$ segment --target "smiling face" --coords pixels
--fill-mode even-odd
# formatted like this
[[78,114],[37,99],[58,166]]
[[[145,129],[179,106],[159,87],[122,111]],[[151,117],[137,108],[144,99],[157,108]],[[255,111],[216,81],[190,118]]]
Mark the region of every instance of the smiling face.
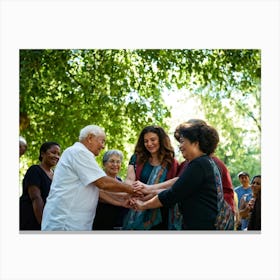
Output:
[[153,154],[157,154],[160,148],[159,136],[155,133],[151,132],[149,132],[144,135],[144,145],[145,147],[151,155]]
[[259,177],[255,177],[253,180],[252,184],[251,185],[254,196],[256,196],[259,192],[261,189],[261,178]]
[[19,142],[19,155],[21,156],[25,153],[27,149],[27,145],[25,143],[21,142]]
[[114,154],[110,156],[107,162],[104,163],[104,170],[107,175],[114,178],[116,177],[120,170],[122,161],[120,156],[115,154]]
[[42,163],[50,167],[52,167],[56,165],[60,157],[60,147],[57,145],[52,145],[46,152],[42,152],[41,155],[42,159]]
[[250,184],[250,178],[246,175],[240,175],[239,178],[239,180],[241,184],[244,188],[248,188]]
[[181,137],[180,140],[180,144],[179,148],[184,158],[190,161],[197,157],[202,155],[203,154],[200,150],[199,147],[199,143],[197,142],[190,143],[192,142],[189,139]]

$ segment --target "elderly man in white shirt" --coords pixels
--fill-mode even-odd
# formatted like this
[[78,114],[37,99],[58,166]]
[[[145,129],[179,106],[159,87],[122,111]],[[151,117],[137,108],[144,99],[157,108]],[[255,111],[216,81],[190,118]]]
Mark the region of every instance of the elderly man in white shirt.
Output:
[[79,141],[64,151],[55,169],[54,175],[49,195],[44,208],[41,229],[44,231],[87,231],[92,230],[92,224],[94,219],[99,196],[99,188],[102,189],[117,192],[135,193],[133,188],[129,185],[107,176],[103,170],[99,166],[95,158],[105,146],[105,141],[106,137],[103,129],[95,125],[90,125],[83,128],[80,132]]

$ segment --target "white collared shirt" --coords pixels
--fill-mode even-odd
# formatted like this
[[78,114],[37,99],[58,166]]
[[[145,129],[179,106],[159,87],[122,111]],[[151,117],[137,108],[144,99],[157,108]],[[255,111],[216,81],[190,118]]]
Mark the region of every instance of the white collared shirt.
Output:
[[54,230],[63,231],[67,230],[74,231],[84,231],[91,230],[94,217],[99,196],[99,189],[92,183],[100,178],[106,176],[105,172],[101,169],[96,161],[94,154],[87,149],[82,143],[76,142],[75,144],[64,151],[55,169],[54,175],[49,195],[46,202],[43,213],[42,223],[41,227],[43,231],[49,231]]

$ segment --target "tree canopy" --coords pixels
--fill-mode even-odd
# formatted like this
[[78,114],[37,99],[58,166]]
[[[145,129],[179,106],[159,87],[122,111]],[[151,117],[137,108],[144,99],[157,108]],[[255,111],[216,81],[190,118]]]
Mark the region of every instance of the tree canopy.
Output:
[[216,153],[227,165],[233,177],[243,168],[252,174],[260,173],[260,135],[261,131],[260,116],[261,50],[247,49],[208,49],[195,50],[185,49],[60,49],[28,50],[21,49],[20,55],[20,133],[26,138],[29,145],[28,154],[29,164],[37,162],[39,146],[46,141],[58,141],[63,149],[73,144],[78,138],[79,130],[89,124],[97,124],[105,129],[107,137],[106,149],[121,149],[127,160],[141,130],[146,126],[152,124],[160,125],[168,131],[172,129],[167,120],[171,117],[169,105],[164,102],[162,95],[163,89],[187,89],[194,97],[199,99],[207,121],[218,129],[222,140]]

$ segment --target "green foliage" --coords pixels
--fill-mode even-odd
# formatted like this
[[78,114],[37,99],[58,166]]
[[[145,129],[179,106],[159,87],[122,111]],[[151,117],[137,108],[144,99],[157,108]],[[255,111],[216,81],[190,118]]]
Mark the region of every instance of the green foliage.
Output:
[[[202,95],[201,99],[205,113],[206,118],[210,124],[214,126],[218,130],[220,138],[220,142],[217,149],[216,154],[226,165],[229,169],[234,186],[240,185],[237,175],[240,171],[245,171],[252,175],[261,174],[261,161],[260,156],[261,152],[260,147],[260,135],[258,127],[252,119],[248,116],[240,119],[240,114],[236,114],[235,104],[220,102],[206,95]],[[254,103],[254,96],[252,96],[252,106]]]
[[[189,89],[194,96],[200,98],[207,121],[217,127],[221,136],[221,142],[217,153],[229,167],[233,178],[242,168],[253,174],[260,170],[260,153],[259,136],[261,128],[260,121],[260,101],[261,55],[259,50],[187,50],[143,49],[119,50],[115,49],[69,50],[20,50],[20,133],[28,140],[29,148],[26,156],[33,163],[37,161],[39,147],[45,141],[56,141],[61,144],[62,150],[71,145],[77,140],[80,129],[89,124],[96,124],[104,127],[107,135],[106,149],[121,149],[124,153],[125,161],[121,172],[124,177],[128,158],[133,151],[139,133],[146,125],[155,124],[162,125],[168,132],[170,124],[166,121],[170,116],[168,105],[164,103],[161,93],[165,88]],[[102,155],[97,158],[100,163]],[[243,125],[250,122],[250,126]]]

